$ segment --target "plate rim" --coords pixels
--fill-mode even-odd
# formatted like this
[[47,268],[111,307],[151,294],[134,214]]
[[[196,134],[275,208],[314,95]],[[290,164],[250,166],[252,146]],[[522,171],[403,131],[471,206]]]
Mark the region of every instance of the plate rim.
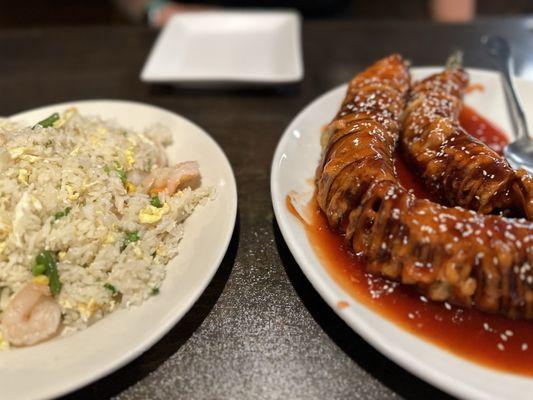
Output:
[[[291,9],[254,10],[242,9],[232,9],[234,10],[194,11],[183,14],[174,15],[165,28],[158,35],[152,46],[140,72],[140,78],[142,82],[158,84],[169,83],[194,85],[199,84],[266,84],[288,84],[300,82],[304,77],[303,45],[302,36],[302,16],[297,10]],[[177,72],[175,76],[159,74],[154,74],[150,69],[158,48],[163,41],[165,34],[172,24],[178,24],[181,20],[202,18],[214,16],[223,18],[226,16],[236,18],[249,17],[286,18],[291,22],[290,39],[293,43],[295,51],[295,60],[293,72],[281,74],[259,74],[243,76],[227,75],[180,76]]]
[[222,148],[208,132],[195,122],[173,111],[151,104],[137,101],[100,98],[102,99],[86,99],[55,103],[18,112],[7,117],[9,119],[21,118],[24,114],[43,111],[50,108],[57,108],[74,107],[78,104],[90,105],[96,103],[109,103],[128,106],[142,107],[169,114],[181,121],[189,124],[208,140],[220,154],[229,173],[228,180],[229,185],[225,186],[226,190],[230,193],[231,209],[228,228],[223,245],[220,246],[215,262],[202,282],[187,299],[181,311],[175,313],[169,318],[145,340],[140,342],[123,355],[108,363],[108,365],[93,369],[94,373],[90,373],[62,386],[56,386],[51,390],[45,391],[34,399],[47,399],[65,395],[82,388],[103,378],[118,370],[152,348],[164,336],[186,315],[198,300],[212,280],[219,269],[223,259],[227,252],[235,231],[238,206],[238,197],[236,177],[231,164],[226,154]]
[[[287,144],[291,139],[291,133],[298,120],[312,108],[337,91],[347,88],[349,82],[344,82],[321,93],[302,108],[298,112],[288,123],[279,140],[272,160],[270,186],[272,204],[277,223],[284,240],[299,267],[318,294],[328,305],[332,311],[344,321],[354,333],[360,336],[370,345],[390,360],[417,377],[445,392],[463,398],[486,399],[488,394],[470,385],[458,385],[456,380],[445,373],[432,368],[411,353],[380,339],[375,339],[378,333],[371,323],[362,319],[355,321],[346,313],[340,311],[336,306],[338,299],[326,281],[320,278],[319,274],[307,263],[291,231],[290,224],[281,212],[285,202],[280,200],[288,193],[281,193],[281,189],[277,179],[280,162]],[[403,329],[378,313],[361,304],[367,309],[381,319],[391,324],[394,328],[411,334],[418,339],[441,350],[446,351],[437,345]],[[441,70],[442,66],[435,65],[411,67],[411,71],[427,74]],[[486,75],[498,75],[497,71],[489,69],[466,67],[467,72]],[[450,354],[458,359],[483,368],[483,366],[451,353]],[[336,288],[345,293],[345,291],[326,270]],[[516,81],[529,82],[533,81],[525,78],[515,77]],[[353,296],[349,295],[349,299],[360,304]],[[501,371],[493,370],[503,374],[507,374]]]

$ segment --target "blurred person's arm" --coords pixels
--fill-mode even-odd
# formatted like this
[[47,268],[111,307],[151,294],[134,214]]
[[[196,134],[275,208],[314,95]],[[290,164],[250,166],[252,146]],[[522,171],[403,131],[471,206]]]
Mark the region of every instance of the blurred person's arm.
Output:
[[114,0],[118,7],[127,15],[132,19],[139,22],[145,20],[152,26],[160,28],[165,25],[172,15],[190,11],[209,10],[217,7],[240,8],[256,8],[260,9],[275,8],[294,8],[300,11],[306,17],[322,17],[337,15],[341,15],[352,0],[184,0],[175,2],[170,0]]
[[126,15],[131,19],[137,22],[142,22],[146,15],[146,7],[150,0],[114,0],[114,2],[119,9]]
[[430,0],[430,11],[432,19],[441,22],[466,22],[470,21],[475,17],[476,9],[476,0]]
[[184,12],[204,10],[214,8],[212,7],[194,3],[188,4],[180,3],[167,0],[115,0],[118,7],[133,20],[139,22],[146,20],[152,27],[160,28],[165,25],[170,18],[175,14]]

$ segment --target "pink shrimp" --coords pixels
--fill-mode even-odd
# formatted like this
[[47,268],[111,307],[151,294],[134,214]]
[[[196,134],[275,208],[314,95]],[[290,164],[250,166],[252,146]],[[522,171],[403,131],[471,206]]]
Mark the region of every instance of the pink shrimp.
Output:
[[61,313],[59,305],[52,298],[48,286],[31,282],[23,287],[11,300],[4,313],[1,322],[7,341],[11,344],[17,346],[30,346],[49,339],[55,336],[59,331],[61,320]]
[[172,196],[178,189],[186,188],[187,186],[195,188],[200,182],[200,173],[198,163],[195,161],[188,161],[179,163],[172,167],[164,167],[156,168],[147,176],[142,180],[142,186],[148,193],[157,193],[165,191]]

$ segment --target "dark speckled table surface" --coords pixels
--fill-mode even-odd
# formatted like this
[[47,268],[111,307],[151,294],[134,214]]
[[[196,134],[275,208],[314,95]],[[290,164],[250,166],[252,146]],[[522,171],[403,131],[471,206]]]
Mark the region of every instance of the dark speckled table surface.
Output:
[[25,30],[5,30],[0,32],[0,114],[6,115],[47,104],[77,99],[118,98],[155,104],[186,116],[207,130],[223,148],[231,161],[237,178],[239,201],[237,225],[228,251],[214,279],[190,311],[165,337],[138,358],[114,373],[68,396],[72,399],[168,399],[172,398],[215,399],[355,398],[359,399],[444,398],[448,396],[402,369],[369,346],[331,311],[306,279],[292,257],[277,227],[270,200],[269,179],[270,162],[277,142],[284,129],[299,110],[321,93],[342,82],[370,62],[391,52],[401,52],[416,65],[433,65],[442,63],[454,48],[464,49],[466,66],[489,67],[489,62],[479,45],[480,36],[488,32],[504,34],[513,40],[518,58],[518,70],[526,72],[533,61],[528,53],[533,43],[532,19],[484,20],[468,25],[440,25],[431,23],[367,22],[345,20],[305,22],[303,26],[305,77],[301,84],[285,88],[222,90],[194,90],[144,84],[139,79],[140,71],[157,33],[146,28],[124,27],[92,27]]

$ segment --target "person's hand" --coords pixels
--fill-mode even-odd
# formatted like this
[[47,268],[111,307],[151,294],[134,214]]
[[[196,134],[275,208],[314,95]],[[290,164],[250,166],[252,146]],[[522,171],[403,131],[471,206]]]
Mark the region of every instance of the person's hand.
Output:
[[431,0],[430,5],[430,10],[432,18],[433,19],[440,22],[465,22],[470,21],[475,17],[476,9],[476,0]]

